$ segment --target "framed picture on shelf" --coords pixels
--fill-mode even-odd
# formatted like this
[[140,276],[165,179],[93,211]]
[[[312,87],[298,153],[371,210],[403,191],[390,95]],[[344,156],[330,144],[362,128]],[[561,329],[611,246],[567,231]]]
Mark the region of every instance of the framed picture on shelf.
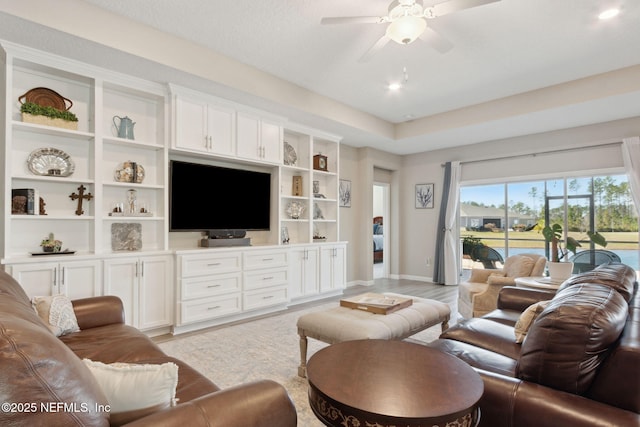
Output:
[[340,179],[339,184],[339,207],[351,207],[351,181],[349,180]]
[[420,209],[430,209],[434,208],[434,186],[433,182],[428,184],[415,184],[415,208]]

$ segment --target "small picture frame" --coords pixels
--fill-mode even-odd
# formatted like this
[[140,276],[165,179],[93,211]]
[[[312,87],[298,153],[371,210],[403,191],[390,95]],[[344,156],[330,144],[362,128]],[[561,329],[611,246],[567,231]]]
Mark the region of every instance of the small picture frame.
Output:
[[428,183],[426,184],[415,184],[415,209],[430,209],[434,208],[434,183]]
[[339,206],[344,207],[351,208],[351,181],[349,180],[340,179],[339,184]]

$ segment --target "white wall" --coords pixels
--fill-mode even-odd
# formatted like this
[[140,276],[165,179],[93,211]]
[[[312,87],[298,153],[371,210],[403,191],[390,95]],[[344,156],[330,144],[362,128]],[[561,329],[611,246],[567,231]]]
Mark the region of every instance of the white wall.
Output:
[[[540,134],[529,135],[456,148],[433,151],[407,156],[398,156],[370,149],[356,149],[343,145],[341,149],[341,177],[352,180],[355,207],[345,215],[349,209],[341,208],[341,239],[349,241],[348,265],[348,279],[351,283],[372,282],[372,273],[370,224],[372,216],[374,168],[378,167],[392,171],[390,225],[393,231],[391,275],[422,280],[430,280],[433,274],[433,261],[427,266],[427,259],[433,260],[435,253],[435,237],[440,203],[442,198],[443,164],[448,161],[462,161],[462,182],[479,182],[508,177],[526,179],[538,176],[575,176],[580,173],[621,171],[623,166],[619,147],[614,145],[600,148],[594,146],[619,142],[626,137],[640,135],[640,117]],[[414,209],[414,184],[434,183],[435,197],[435,209]],[[550,155],[543,153],[555,150],[569,150]],[[497,160],[502,157],[521,155],[525,157]]]

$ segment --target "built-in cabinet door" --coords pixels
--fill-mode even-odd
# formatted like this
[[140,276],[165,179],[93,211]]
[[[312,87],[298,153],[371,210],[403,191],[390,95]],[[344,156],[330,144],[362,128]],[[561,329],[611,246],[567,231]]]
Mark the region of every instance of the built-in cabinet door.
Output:
[[278,164],[282,163],[283,149],[282,143],[283,139],[283,133],[282,126],[263,120],[256,116],[238,112],[236,117],[237,129],[237,156],[243,158]]
[[150,256],[139,259],[140,266],[139,275],[139,286],[140,314],[138,327],[142,330],[172,325],[173,289],[171,285],[173,282],[173,277],[171,259],[166,256]]
[[104,276],[105,294],[118,296],[122,300],[124,307],[126,324],[142,329],[148,329],[156,327],[169,326],[172,322],[172,289],[171,285],[173,278],[170,258],[166,256],[148,256],[150,257],[114,259],[105,260],[105,272]]
[[294,299],[319,293],[319,265],[320,253],[318,247],[304,247],[292,249],[291,254],[292,260],[290,266],[290,297]]
[[58,263],[54,262],[44,262],[35,264],[23,264],[11,266],[11,274],[22,287],[29,297],[40,296],[46,296],[55,295],[60,293],[57,277],[57,273]]
[[208,105],[205,101],[189,100],[178,98],[176,102],[177,122],[175,148],[182,148],[197,151],[208,152],[209,148],[209,143],[207,129],[207,113]]
[[125,324],[137,327],[139,310],[135,309],[139,306],[138,291],[138,286],[139,262],[137,258],[119,258],[117,259],[109,259],[104,261],[104,291],[105,295],[113,295],[119,297],[122,301],[125,313]]
[[211,153],[229,156],[235,155],[234,144],[234,123],[235,113],[233,110],[209,104],[207,111],[207,124],[209,143],[209,150]]
[[241,113],[237,113],[237,156],[243,158],[260,160],[263,156],[262,150],[260,144],[260,124],[258,118]]
[[11,267],[11,274],[21,285],[29,297],[40,296],[47,296],[61,294],[68,296],[72,300],[100,295],[100,274],[99,261],[90,261],[59,262],[49,262],[15,265]]
[[92,297],[101,295],[101,288],[100,265],[99,261],[90,260],[88,261],[80,261],[76,262],[60,263],[58,277],[61,293],[65,294],[72,300],[76,299]]
[[188,99],[178,97],[176,106],[177,116],[176,147],[189,150],[230,156],[234,154],[234,110],[208,103],[204,100]]
[[260,139],[263,152],[263,156],[262,160],[272,163],[281,164],[283,156],[283,131],[282,126],[262,120],[260,124]]
[[320,292],[328,292],[345,288],[346,278],[346,248],[342,245],[337,245],[335,246],[326,246],[321,248],[320,275]]

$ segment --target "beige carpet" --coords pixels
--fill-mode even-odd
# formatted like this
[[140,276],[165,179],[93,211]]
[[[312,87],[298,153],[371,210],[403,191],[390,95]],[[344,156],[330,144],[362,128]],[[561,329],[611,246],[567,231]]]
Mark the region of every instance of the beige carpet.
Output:
[[[298,416],[298,427],[323,427],[322,423],[318,421],[309,407],[307,395],[307,380],[297,376],[297,368],[299,364],[299,344],[296,326],[297,317],[305,313],[337,305],[337,301],[301,310],[289,310],[282,314],[195,334],[189,334],[183,337],[178,336],[159,344],[163,351],[186,362],[209,378],[220,387],[224,388],[260,379],[271,379],[283,385],[288,391],[296,407]],[[410,339],[425,342],[435,340],[440,333],[440,324],[412,336]],[[327,345],[311,338],[309,341],[308,356]]]

